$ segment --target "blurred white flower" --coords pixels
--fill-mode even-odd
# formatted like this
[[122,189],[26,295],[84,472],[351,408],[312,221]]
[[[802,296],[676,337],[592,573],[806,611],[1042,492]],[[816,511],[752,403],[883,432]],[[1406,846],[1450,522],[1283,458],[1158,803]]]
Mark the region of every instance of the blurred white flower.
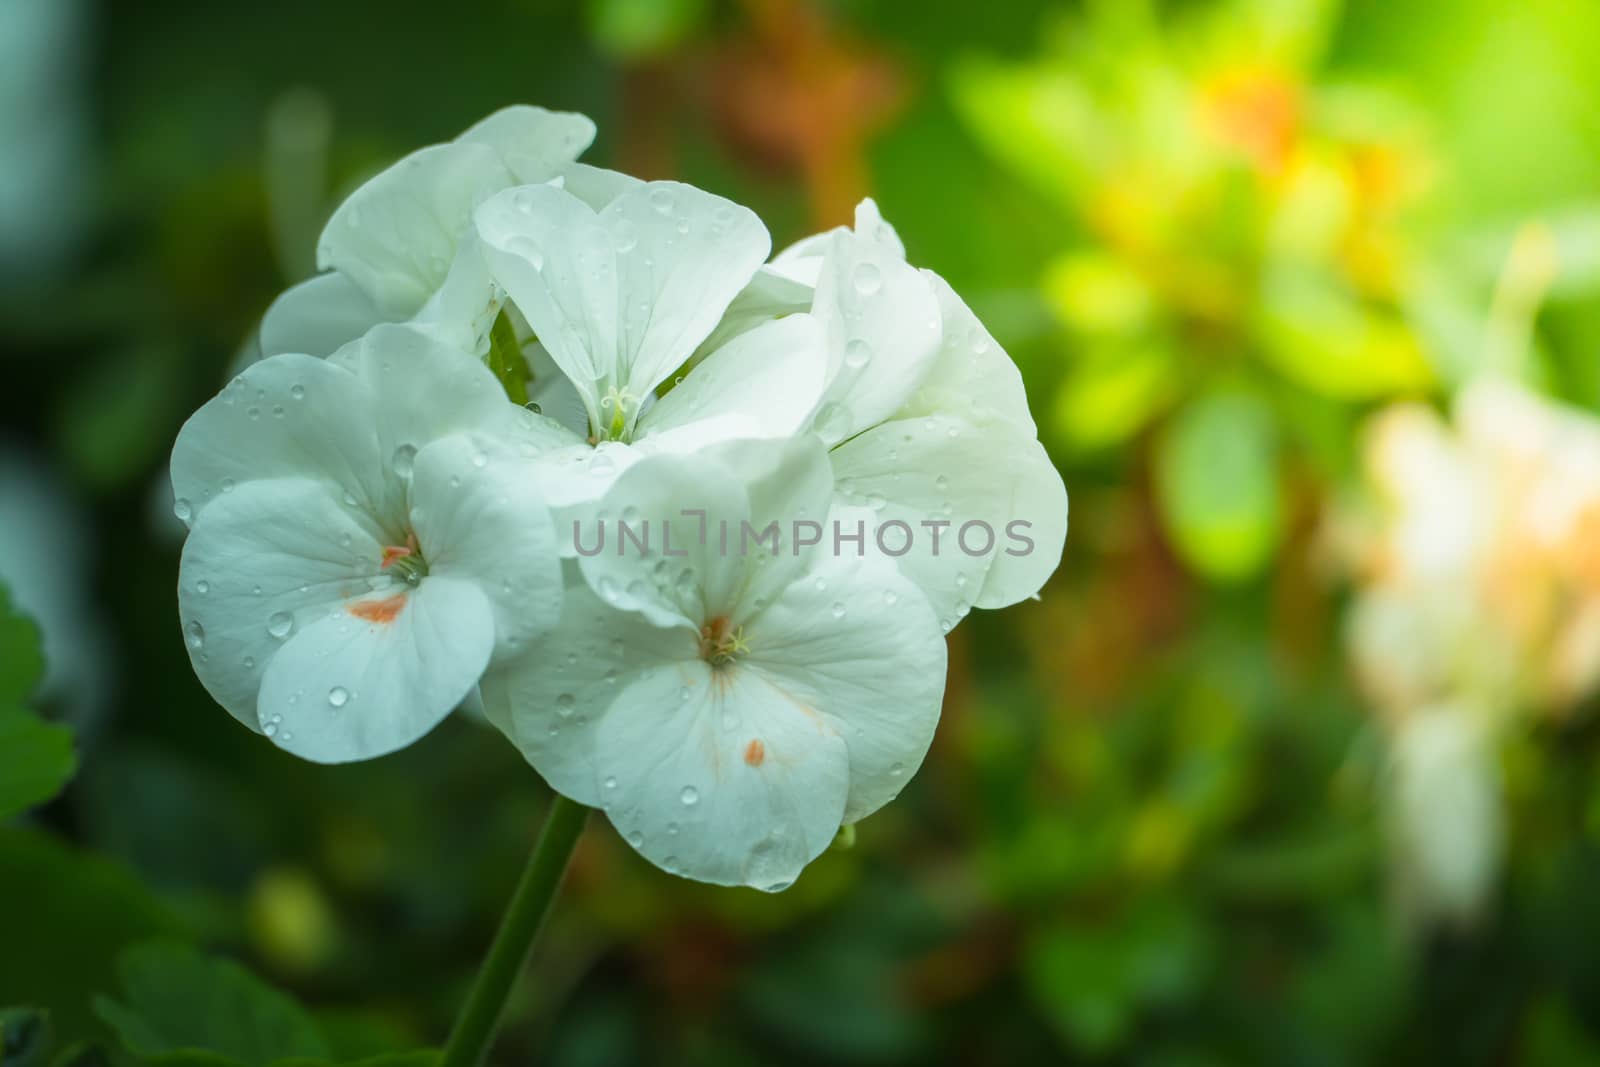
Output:
[[90,84],[92,50],[90,6],[82,0],[10,0],[0,5],[0,279],[19,287],[38,284],[54,275],[64,265],[82,237],[90,215],[92,187]]
[[1494,886],[1503,854],[1504,834],[1500,776],[1493,737],[1480,715],[1460,705],[1439,705],[1420,709],[1400,724],[1393,739],[1389,786],[1390,841],[1394,857],[1395,889],[1402,907],[1421,918],[1469,924],[1480,916]]
[[17,447],[0,446],[0,567],[0,583],[8,589],[14,609],[34,620],[40,631],[46,670],[37,697],[60,711],[73,726],[83,732],[98,726],[112,689],[114,652],[103,621],[88,584],[94,547],[89,522],[59,476],[39,460]]
[[1356,674],[1381,715],[1395,758],[1394,825],[1408,901],[1419,914],[1463,920],[1477,913],[1493,881],[1502,833],[1494,752],[1508,730],[1524,727],[1535,716],[1561,716],[1594,691],[1600,679],[1600,571],[1593,548],[1600,533],[1600,420],[1504,383],[1483,380],[1462,391],[1451,423],[1425,407],[1400,406],[1380,414],[1369,429],[1365,458],[1373,505],[1345,546],[1358,583],[1346,637]]
[[297,755],[324,763],[369,758],[412,743],[466,698],[491,660],[517,652],[554,622],[560,611],[561,578],[552,525],[532,478],[523,412],[508,402],[490,371],[403,326],[382,326],[333,361],[286,353],[252,365],[186,422],[171,460],[176,514],[192,526],[180,566],[179,605],[192,665],[211,695],[237,718]]

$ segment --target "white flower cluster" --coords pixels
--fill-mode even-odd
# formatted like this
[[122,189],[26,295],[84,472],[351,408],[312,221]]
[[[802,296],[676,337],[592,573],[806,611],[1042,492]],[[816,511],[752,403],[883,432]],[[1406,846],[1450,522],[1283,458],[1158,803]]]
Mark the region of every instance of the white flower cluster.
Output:
[[[661,867],[702,881],[782,889],[838,832],[895,797],[923,760],[940,712],[946,665],[943,636],[973,607],[1000,607],[1034,595],[1058,564],[1068,521],[1065,488],[1038,441],[1017,369],[942,278],[909,265],[894,230],[864,201],[854,226],[812,236],[771,259],[769,234],[748,209],[683,183],[642,181],[575,162],[595,131],[583,116],[516,106],[494,114],[455,140],[413,153],[360,187],[330,218],[318,248],[322,274],[282,294],[262,322],[264,357],[195,414],[181,431],[171,464],[177,515],[190,526],[179,578],[182,622],[195,671],[219,704],[290,752],[323,763],[375,757],[411,743],[477,692],[490,718],[559,792],[604,811],[633,848]],[[940,552],[938,539],[817,538],[792,533],[826,524],[1007,530]],[[621,535],[602,552],[577,552],[580,530],[611,522]],[[757,551],[740,551],[706,530],[762,530]]]

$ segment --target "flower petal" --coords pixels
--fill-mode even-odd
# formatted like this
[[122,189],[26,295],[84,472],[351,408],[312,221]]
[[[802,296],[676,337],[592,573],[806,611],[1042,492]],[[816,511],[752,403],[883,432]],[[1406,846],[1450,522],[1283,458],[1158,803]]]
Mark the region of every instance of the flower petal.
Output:
[[457,432],[476,431],[491,435],[512,433],[510,427],[519,420],[519,407],[508,400],[494,375],[482,362],[410,325],[375,326],[358,344],[341,351],[339,358],[350,363],[373,394],[373,405],[377,413],[374,423],[383,462],[405,479],[418,451],[435,439]]
[[695,361],[725,345],[746,331],[782,316],[809,311],[813,304],[816,275],[822,260],[818,257],[806,261],[805,277],[794,278],[775,262],[761,266],[731,303],[716,326],[697,351]]
[[678,182],[651,182],[623,193],[600,213],[617,244],[621,318],[619,379],[636,398],[646,395],[682,365],[718,323],[729,304],[757,271],[771,247],[767,230],[753,212],[725,199]]
[[561,187],[597,212],[626,192],[642,184],[642,180],[622,172],[580,163],[573,163],[561,170]]
[[318,268],[339,270],[368,295],[386,318],[404,318],[416,313],[444,281],[475,207],[496,192],[516,183],[514,176],[495,149],[487,144],[466,142],[430,146],[413,153],[371,178],[340,205],[326,225],[318,244]]
[[[1009,543],[997,553],[974,604],[985,609],[1004,607],[1036,595],[1059,565],[1069,524],[1069,501],[1063,480],[1039,442],[1031,441],[1014,455],[1008,525]],[[1013,528],[1012,522],[1026,523]]]
[[[874,546],[894,555],[896,565],[922,589],[948,630],[974,605],[997,606],[1034,594],[1059,561],[1067,523],[1066,491],[1039,443],[996,425],[982,431],[947,415],[884,422],[830,451],[840,500],[875,511],[877,536],[869,535]],[[991,589],[987,578],[994,568],[1002,568]],[[905,523],[911,532],[909,537],[892,523]]]
[[595,764],[594,733],[596,725],[622,689],[647,672],[698,661],[698,633],[686,623],[671,627],[656,626],[637,613],[623,612],[605,605],[581,580],[566,592],[560,622],[546,639],[487,673],[480,684],[486,716],[507,735],[553,789],[585,804],[599,807],[603,800]]
[[640,437],[719,415],[736,414],[750,417],[754,436],[789,437],[806,426],[826,384],[827,364],[826,338],[818,321],[806,313],[767,322],[743,334],[710,355],[655,404],[640,420]]
[[510,190],[485,204],[476,217],[490,269],[516,303],[557,364],[586,392],[592,422],[604,426],[615,412],[600,410],[601,397],[623,390],[636,405],[688,358],[716,325],[726,307],[758,267],[769,246],[766,231],[752,213],[721,198],[679,183],[653,182],[627,189],[598,214],[571,194],[547,185]]
[[485,593],[473,582],[430,576],[414,589],[384,592],[356,601],[298,631],[273,658],[263,677],[257,708],[262,730],[286,750],[314,762],[337,763],[377,757],[407,746],[427,733],[467,696],[486,668],[494,643],[493,610]]
[[594,122],[580,113],[551,111],[532,105],[513,105],[499,110],[474,125],[457,138],[457,143],[478,143],[492,147],[515,178],[515,185],[548,181],[592,144],[596,131]]
[[456,254],[444,279],[412,319],[415,327],[455,349],[476,359],[482,359],[489,351],[490,331],[504,303],[505,293],[494,281],[483,258],[476,234],[469,228],[461,237]]
[[537,472],[532,463],[495,453],[495,443],[457,434],[437,440],[417,453],[413,475],[410,520],[430,568],[429,576],[473,581],[486,593],[494,609],[496,655],[512,655],[552,627],[560,616],[563,582],[552,517],[537,489]]
[[898,415],[953,415],[980,427],[1001,422],[1015,431],[1034,438],[1038,432],[1030,413],[1021,375],[1015,364],[946,281],[930,271],[922,271],[938,297],[942,326],[942,339],[938,351],[921,384]]
[[931,743],[940,713],[945,684],[946,646],[932,609],[914,585],[884,560],[818,553],[814,568],[747,623],[748,667],[845,742],[849,755],[849,794],[841,819],[848,824],[869,815],[898,794],[919,767]]
[[712,615],[728,612],[736,602],[746,574],[738,555],[742,523],[750,517],[750,501],[744,488],[724,465],[698,456],[659,455],[640,459],[620,474],[606,492],[594,528],[582,529],[579,562],[584,578],[604,602],[619,609],[639,612],[659,625],[670,626],[688,622],[697,627]]
[[484,203],[474,216],[485,259],[495,280],[505,289],[555,363],[583,393],[591,423],[600,424],[599,399],[615,373],[618,356],[618,284],[613,238],[599,216],[575,196],[552,186],[535,185],[506,191]]
[[388,320],[368,295],[347,276],[336,270],[313,277],[287,289],[268,308],[260,327],[261,354],[298,353],[326,357],[345,344],[359,337],[374,325]]
[[257,730],[256,698],[263,672],[294,631],[332,612],[341,601],[368,593],[378,573],[383,534],[362,511],[342,505],[337,490],[322,482],[303,478],[277,478],[246,483],[214,500],[198,518],[184,546],[180,565],[178,600],[190,657],[197,676],[213,698],[243,723]]
[[786,888],[806,865],[828,846],[841,823],[851,770],[844,740],[829,721],[757,672],[739,669],[716,672],[700,660],[648,670],[624,687],[594,728],[594,761],[605,811],[617,830],[640,854],[672,873],[715,884],[753,886],[770,892]]
[[250,365],[216,397],[204,404],[181,428],[173,451],[171,473],[176,513],[187,523],[200,514],[205,506],[236,485],[260,478],[313,477],[349,492],[374,511],[390,492],[381,476],[378,443],[372,427],[377,418],[369,391],[355,375],[331,362],[301,354],[279,354]]
[[818,281],[813,312],[825,325],[836,372],[817,417],[814,428],[830,446],[892,416],[912,394],[936,356],[941,335],[938,300],[928,279],[884,245],[849,232],[833,235]]

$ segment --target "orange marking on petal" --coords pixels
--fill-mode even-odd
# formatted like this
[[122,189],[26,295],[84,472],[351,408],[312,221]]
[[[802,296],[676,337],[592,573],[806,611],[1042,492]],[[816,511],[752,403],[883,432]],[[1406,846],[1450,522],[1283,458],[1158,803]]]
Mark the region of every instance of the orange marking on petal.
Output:
[[369,600],[359,601],[348,606],[347,610],[350,615],[375,623],[386,624],[393,622],[405,608],[407,599],[406,595],[402,593],[382,600]]
[[744,751],[744,760],[748,766],[759,767],[765,759],[765,745],[760,739],[752,739],[747,745]]
[[415,549],[410,546],[385,546],[382,550],[380,569],[386,569],[398,560],[414,554]]

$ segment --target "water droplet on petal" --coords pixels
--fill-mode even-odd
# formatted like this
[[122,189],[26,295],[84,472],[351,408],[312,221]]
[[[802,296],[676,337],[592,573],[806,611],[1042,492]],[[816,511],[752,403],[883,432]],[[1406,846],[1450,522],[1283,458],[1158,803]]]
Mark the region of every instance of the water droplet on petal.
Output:
[[413,472],[415,458],[417,450],[414,446],[407,444],[397,448],[392,459],[392,465],[396,474],[403,478],[410,478]]
[[562,693],[556,699],[555,704],[557,713],[563,717],[567,717],[573,714],[576,705],[576,701],[574,695],[569,693]]
[[291,397],[296,400],[303,400],[306,394],[305,386],[298,384],[294,384],[290,390]]
[[175,516],[181,521],[187,523],[192,515],[192,509],[189,501],[183,498],[179,498],[174,501],[173,510]]
[[349,693],[345,688],[338,686],[331,688],[328,694],[328,701],[331,706],[335,708],[343,707],[349,701]]
[[637,246],[637,232],[633,224],[627,220],[621,220],[616,226],[614,233],[614,243],[616,250],[619,254],[625,254],[632,251]]
[[633,848],[638,849],[642,847],[644,839],[642,833],[635,831],[629,834],[627,838],[628,842]]
[[191,649],[198,650],[205,645],[205,632],[203,626],[197,621],[191,621],[185,629],[188,644]]
[[269,635],[280,640],[286,638],[289,634],[293,625],[292,617],[287,612],[276,612],[268,618],[267,628]]
[[686,806],[692,806],[698,803],[699,797],[698,790],[693,786],[685,786],[680,793],[680,801]]
[[202,595],[209,593],[210,586],[208,581],[201,579],[195,583],[196,592]]
[[846,345],[845,354],[845,365],[854,369],[865,367],[872,357],[872,348],[866,341],[859,339],[853,339]]
[[878,292],[882,286],[882,276],[880,270],[875,264],[868,262],[861,262],[855,267],[852,273],[852,282],[857,292],[863,296],[870,296]]
[[843,602],[835,602],[832,606],[831,610],[832,614],[835,618],[842,618],[846,613],[846,608]]

